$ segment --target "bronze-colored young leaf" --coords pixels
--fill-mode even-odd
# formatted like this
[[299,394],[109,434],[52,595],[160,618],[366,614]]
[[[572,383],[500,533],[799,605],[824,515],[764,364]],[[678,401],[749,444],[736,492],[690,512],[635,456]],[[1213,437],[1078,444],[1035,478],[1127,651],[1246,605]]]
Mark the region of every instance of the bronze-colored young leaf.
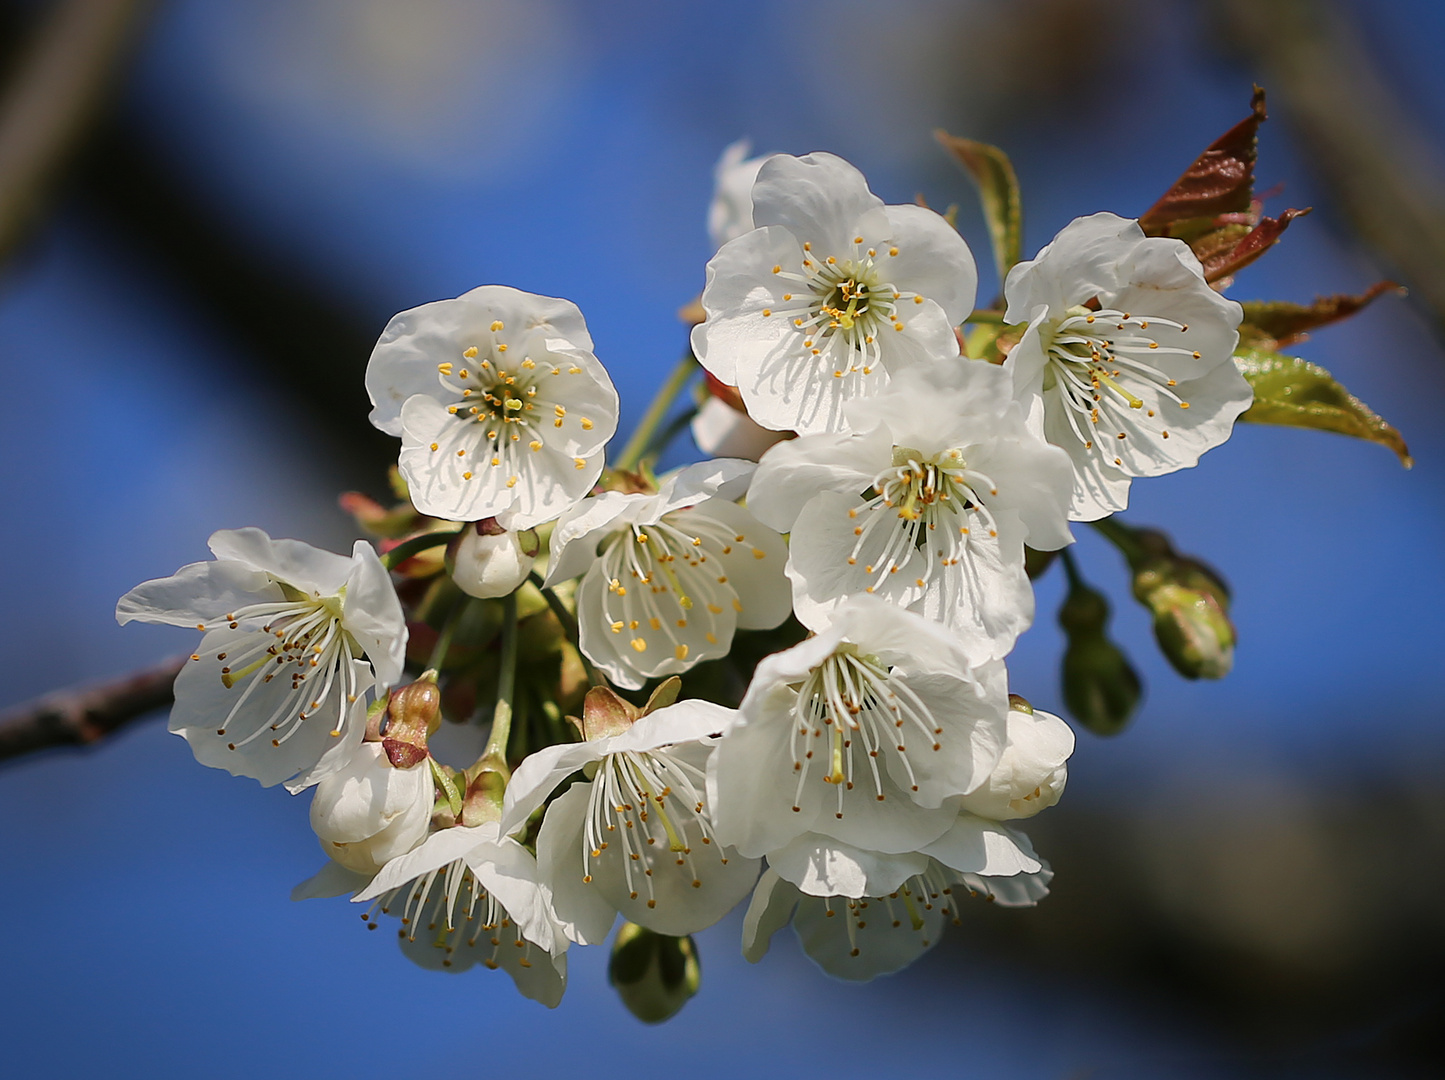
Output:
[[1407,290],[1388,280],[1377,283],[1359,295],[1341,294],[1317,297],[1311,304],[1305,305],[1281,301],[1257,301],[1243,302],[1245,328],[1241,327],[1241,335],[1248,333],[1265,347],[1283,347],[1306,340],[1310,331],[1350,317],[1388,291],[1404,296]]
[[1254,165],[1256,158],[1258,125],[1267,118],[1264,90],[1255,86],[1250,115],[1214,141],[1138,221],[1147,235],[1178,235],[1170,227],[1175,224],[1230,213],[1247,212],[1251,207]]
[[1338,433],[1374,442],[1393,450],[1407,469],[1414,464],[1400,432],[1352,395],[1326,370],[1302,359],[1263,349],[1243,348],[1235,354],[1235,363],[1255,390],[1255,403],[1241,416],[1242,420],[1258,423],[1310,428]]
[[986,222],[989,229],[1000,283],[1022,256],[1021,218],[1022,214],[1021,196],[1015,172],[1007,155],[1000,149],[989,144],[953,136],[941,130],[935,130],[935,137],[955,158],[974,180],[978,188]]
[[1259,258],[1278,241],[1293,220],[1309,213],[1311,208],[1299,209],[1287,209],[1277,219],[1265,217],[1230,249],[1202,261],[1206,281],[1214,283],[1230,277]]

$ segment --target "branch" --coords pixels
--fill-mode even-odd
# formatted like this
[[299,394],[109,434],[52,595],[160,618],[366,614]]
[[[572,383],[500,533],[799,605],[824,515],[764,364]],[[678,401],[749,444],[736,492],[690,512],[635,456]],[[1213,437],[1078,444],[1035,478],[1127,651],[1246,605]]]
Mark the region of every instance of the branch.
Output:
[[80,746],[97,742],[129,723],[170,704],[173,700],[173,683],[186,661],[186,657],[174,657],[148,668],[112,681],[86,688],[58,691],[0,715],[0,761],[44,749],[62,746]]
[[10,253],[36,218],[54,179],[98,111],[107,103],[108,93],[121,62],[153,0],[63,0],[41,26],[0,101],[0,261]]

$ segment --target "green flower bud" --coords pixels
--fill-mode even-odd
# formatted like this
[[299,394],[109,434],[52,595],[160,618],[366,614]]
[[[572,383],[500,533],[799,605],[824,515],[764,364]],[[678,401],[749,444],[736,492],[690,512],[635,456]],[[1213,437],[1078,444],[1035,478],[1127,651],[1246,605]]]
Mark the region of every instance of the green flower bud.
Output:
[[1062,662],[1063,696],[1069,712],[1089,730],[1099,735],[1115,735],[1126,727],[1142,697],[1142,683],[1122,650],[1105,633],[1109,615],[1109,606],[1104,596],[1071,573],[1071,588],[1059,613],[1059,621],[1068,639]]
[[1154,633],[1161,649],[1174,668],[1186,678],[1220,679],[1229,672],[1232,666],[1236,637],[1233,625],[1214,594],[1170,583],[1159,586],[1150,592],[1148,602],[1154,614]]
[[690,936],[676,937],[659,934],[630,922],[623,922],[616,935],[608,969],[609,981],[631,1013],[644,1023],[660,1023],[675,1015],[697,992],[700,986],[700,967],[694,943]]
[[408,768],[426,759],[428,755],[427,741],[429,736],[435,733],[441,724],[441,693],[436,681],[436,671],[427,671],[415,683],[392,690],[388,700],[388,719],[381,740],[383,748],[394,767]]

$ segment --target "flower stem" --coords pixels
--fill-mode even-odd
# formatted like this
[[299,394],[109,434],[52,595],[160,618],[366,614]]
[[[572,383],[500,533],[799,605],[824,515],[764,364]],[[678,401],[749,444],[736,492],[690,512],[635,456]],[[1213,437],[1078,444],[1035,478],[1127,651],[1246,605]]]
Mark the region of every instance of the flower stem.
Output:
[[1132,528],[1109,517],[1089,523],[1118,549],[1132,566],[1143,554],[1143,550]]
[[517,599],[514,591],[503,599],[503,618],[501,632],[501,651],[497,697],[491,729],[482,757],[494,756],[505,761],[513,713],[513,700],[515,692],[519,629],[517,614]]
[[426,670],[430,672],[439,672],[445,662],[461,613],[469,601],[470,597],[460,596],[448,612],[428,660]]
[[406,560],[423,551],[449,543],[459,533],[448,531],[446,532],[430,532],[407,539],[381,555],[380,560],[387,569],[394,569]]
[[654,433],[662,422],[678,394],[682,391],[697,369],[697,362],[690,351],[679,360],[668,378],[659,389],[614,465],[619,470],[635,470],[648,448]]
[[981,324],[1004,325],[1004,313],[996,310],[975,310],[964,320],[965,324]]
[[1076,590],[1087,587],[1078,570],[1072,553],[1066,548],[1062,548],[1059,552],[1071,590]]
[[544,586],[542,578],[535,571],[528,574],[528,580],[538,590],[561,625],[569,643],[573,646],[582,662],[590,684],[596,686],[606,686],[606,681],[582,652],[580,646],[580,630],[576,620],[553,590]]

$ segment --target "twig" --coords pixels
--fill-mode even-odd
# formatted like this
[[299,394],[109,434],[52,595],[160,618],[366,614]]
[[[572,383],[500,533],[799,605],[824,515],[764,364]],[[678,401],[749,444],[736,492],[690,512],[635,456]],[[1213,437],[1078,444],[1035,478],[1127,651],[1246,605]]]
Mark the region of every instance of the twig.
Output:
[[0,261],[15,247],[35,218],[55,177],[94,114],[102,107],[117,69],[144,16],[153,5],[153,0],[64,0],[40,28],[0,102]]
[[173,657],[154,666],[109,682],[86,688],[62,690],[18,707],[0,715],[0,761],[48,748],[85,745],[97,742],[124,726],[173,702],[173,683],[186,661],[186,657]]

